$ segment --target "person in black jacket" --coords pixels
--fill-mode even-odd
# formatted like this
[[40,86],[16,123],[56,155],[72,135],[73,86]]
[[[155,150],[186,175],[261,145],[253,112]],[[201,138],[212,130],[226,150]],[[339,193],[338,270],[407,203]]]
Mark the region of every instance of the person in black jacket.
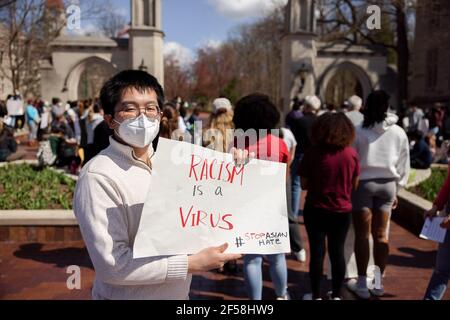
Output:
[[424,137],[421,131],[415,130],[409,134],[411,138],[415,143],[411,151],[410,155],[410,159],[411,167],[417,169],[429,169],[433,161],[433,156],[430,150],[429,146],[426,142]]
[[0,162],[8,162],[18,160],[24,158],[25,152],[21,151],[17,151],[18,144],[14,137],[12,129],[6,126],[0,121]]
[[321,106],[321,102],[319,98],[315,96],[307,96],[303,103],[303,116],[292,120],[289,126],[295,137],[297,144],[295,155],[291,165],[291,194],[292,210],[295,217],[302,214],[300,207],[301,192],[300,177],[298,174],[298,167],[305,152],[311,145],[310,136],[310,131],[314,122],[316,121],[318,112]]
[[100,152],[108,147],[110,143],[109,139],[113,135],[114,131],[113,130],[109,128],[108,124],[104,121],[103,121],[99,124],[98,124],[94,131],[94,139],[92,151],[92,157],[94,157],[100,153]]

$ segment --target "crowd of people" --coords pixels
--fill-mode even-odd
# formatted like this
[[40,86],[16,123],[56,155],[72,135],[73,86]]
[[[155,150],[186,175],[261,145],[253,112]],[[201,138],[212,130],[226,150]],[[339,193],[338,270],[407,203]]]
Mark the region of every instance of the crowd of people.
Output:
[[[390,107],[390,96],[381,90],[371,93],[365,101],[356,95],[351,97],[339,108],[323,108],[319,96],[308,96],[303,100],[295,99],[282,127],[280,111],[267,95],[255,93],[242,98],[234,106],[226,97],[219,97],[212,102],[213,110],[201,138],[202,145],[226,153],[239,145],[235,131],[255,130],[257,140],[244,142],[244,149],[258,158],[287,164],[287,192],[291,248],[296,259],[303,263],[308,258],[300,233],[299,216],[303,216],[309,243],[309,273],[312,291],[305,299],[321,299],[324,259],[327,250],[331,266],[331,289],[328,293],[328,299],[341,300],[344,285],[362,299],[384,296],[384,285],[373,287],[374,280],[367,273],[372,252],[375,264],[384,275],[389,254],[390,215],[397,205],[397,192],[406,186],[411,168],[426,169],[434,162],[447,163],[450,134],[450,114],[443,105],[437,104],[426,114],[414,104],[401,121]],[[156,79],[143,72],[125,70],[106,83],[99,98],[64,103],[56,97],[50,103],[37,99],[24,101],[19,94],[11,95],[1,106],[0,161],[13,161],[21,158],[14,132],[28,126],[30,147],[40,143],[38,155],[41,162],[48,165],[67,166],[72,173],[79,173],[80,167],[86,166],[91,169],[81,171],[74,202],[74,209],[97,274],[93,295],[97,298],[180,297],[184,295],[190,272],[230,268],[236,272],[236,255],[224,255],[226,246],[206,249],[196,255],[134,261],[130,255],[129,243],[136,234],[140,207],[144,194],[131,195],[120,188],[128,188],[121,179],[121,161],[136,168],[128,172],[129,188],[142,184],[142,191],[149,186],[143,176],[151,173],[151,153],[157,149],[158,137],[184,140],[186,132],[195,143],[195,126],[201,121],[201,109],[195,107],[189,114],[181,97],[165,102],[163,92]],[[262,300],[262,263],[267,260],[277,299],[289,300],[286,254],[255,255],[243,255],[243,271],[249,299]],[[449,234],[439,249],[437,267],[426,294],[425,299],[441,299],[449,278]],[[117,215],[127,216],[130,226],[118,218],[105,226],[104,212],[111,209],[100,207],[111,199],[111,206],[128,197],[130,202],[117,209]],[[357,277],[347,277],[349,265],[344,248],[352,232],[356,261]],[[434,217],[450,198],[450,179],[447,180],[433,208],[425,214]],[[178,288],[176,283],[161,285],[165,280],[154,280],[165,277],[184,282]],[[142,287],[133,291],[130,286],[145,286],[153,289],[148,291]],[[137,103],[146,99],[150,101],[143,108]],[[442,227],[450,228],[448,218]],[[123,269],[113,263],[117,258]],[[125,193],[119,201],[117,192]],[[109,190],[113,184],[119,189]],[[373,250],[369,243],[373,237]]]
[[[309,242],[310,254],[310,276],[312,293],[305,295],[304,299],[321,299],[321,284],[326,247],[331,264],[332,287],[327,298],[340,300],[343,285],[360,298],[381,297],[385,294],[382,282],[377,286],[372,274],[368,274],[369,260],[373,260],[380,273],[384,276],[389,254],[389,238],[391,214],[398,204],[397,194],[408,182],[411,168],[424,169],[429,168],[433,160],[426,165],[418,165],[417,159],[422,159],[423,149],[440,148],[439,163],[448,163],[448,144],[445,134],[445,117],[440,116],[442,121],[432,121],[437,109],[444,110],[443,105],[436,105],[428,115],[421,118],[413,115],[417,110],[414,105],[408,111],[409,125],[403,128],[399,118],[390,107],[390,97],[385,91],[374,91],[367,98],[365,104],[359,96],[351,96],[340,109],[324,109],[318,96],[308,96],[303,101],[295,100],[292,110],[285,119],[285,127],[279,127],[280,115],[277,108],[266,96],[255,94],[242,98],[233,109],[228,101],[220,111],[216,108],[209,126],[217,129],[216,116],[222,116],[221,132],[227,129],[257,130],[257,143],[244,147],[256,153],[257,158],[289,163],[288,188],[290,233],[292,253],[301,262],[306,262],[306,251],[301,239],[298,217],[303,215]],[[261,270],[263,255],[244,255],[244,275],[250,299],[262,299],[262,277]],[[271,276],[278,299],[289,299],[287,288],[287,273],[285,255],[266,255]],[[439,251],[441,269],[436,272],[424,298],[433,299],[440,296],[429,292],[436,292],[436,281],[440,291],[449,274],[443,262],[446,249],[445,245]],[[343,251],[349,240],[354,248],[357,276],[348,278],[349,258]],[[232,146],[232,137],[222,134],[225,140],[213,145],[218,150]],[[416,125],[426,120],[434,125],[419,131]],[[264,153],[274,141],[279,147],[276,153],[273,149],[270,155]],[[301,190],[306,191],[306,198],[302,206]],[[258,134],[262,130],[270,130],[266,136]],[[441,197],[449,198],[447,188]],[[203,139],[207,144],[212,139]]]
[[411,149],[411,167],[418,169],[427,169],[434,163],[447,164],[447,153],[448,146],[447,142],[450,138],[450,109],[440,103],[435,103],[426,113],[420,108],[416,104],[412,104],[402,122],[403,126],[407,133],[410,141]]
[[[25,144],[30,147],[38,148],[37,154],[40,164],[65,168],[73,174],[78,174],[83,165],[93,158],[101,151],[109,146],[109,139],[113,131],[104,120],[104,113],[98,98],[76,101],[63,102],[60,98],[53,98],[50,103],[41,99],[29,99],[25,101],[21,95],[17,93],[7,97],[6,101],[0,101],[0,162],[9,162],[23,159],[26,155],[25,151],[18,148],[20,144]],[[175,130],[181,137],[186,132],[193,131],[194,116],[200,112],[198,108],[194,109],[190,118],[186,117],[186,105],[179,97],[168,103],[164,104],[160,136],[169,138]],[[24,139],[18,138],[25,135]]]
[[[374,91],[367,98],[365,105],[359,96],[350,97],[339,111],[335,109],[322,111],[319,97],[307,96],[302,104],[294,100],[293,109],[286,117],[286,123],[304,150],[297,151],[296,158],[300,168],[293,166],[292,179],[301,178],[301,188],[307,192],[303,213],[310,246],[310,274],[312,293],[308,298],[321,300],[320,287],[326,246],[331,264],[332,290],[329,294],[330,299],[340,299],[340,290],[344,284],[361,299],[384,296],[384,285],[374,286],[375,279],[368,276],[369,259],[373,259],[380,273],[384,275],[389,254],[389,234],[391,213],[397,206],[397,192],[406,186],[411,168],[426,169],[434,162],[448,163],[448,146],[445,123],[450,124],[450,118],[445,116],[444,106],[438,104],[426,115],[413,104],[402,122],[390,108],[389,95],[383,91]],[[448,258],[449,237],[439,248],[439,264],[424,298],[428,299],[442,298],[450,275],[448,265],[443,262]],[[355,252],[357,277],[346,277],[349,273],[347,269],[352,267],[348,255],[344,255],[344,248],[350,240]],[[428,215],[435,216],[437,208],[442,209],[441,201],[448,202],[448,181],[439,195],[441,200]],[[300,188],[294,184],[291,191],[293,201],[298,205]],[[440,149],[438,157],[430,157],[433,148]],[[449,228],[448,217],[441,227]],[[369,239],[373,238],[373,250]]]

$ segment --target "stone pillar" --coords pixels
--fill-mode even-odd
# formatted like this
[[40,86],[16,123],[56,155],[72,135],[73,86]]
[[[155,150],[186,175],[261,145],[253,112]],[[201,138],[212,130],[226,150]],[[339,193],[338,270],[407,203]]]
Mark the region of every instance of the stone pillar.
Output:
[[129,33],[129,47],[130,69],[143,69],[156,77],[163,86],[164,80],[163,43],[164,34],[162,30],[161,5],[161,0],[131,0],[131,27]]
[[315,31],[315,4],[314,0],[289,0],[286,12],[287,16],[286,33],[282,40],[282,79],[281,79],[283,103],[283,114],[290,112],[292,101],[296,96],[300,99],[316,93],[316,76],[315,69],[317,53],[315,42],[317,38]]

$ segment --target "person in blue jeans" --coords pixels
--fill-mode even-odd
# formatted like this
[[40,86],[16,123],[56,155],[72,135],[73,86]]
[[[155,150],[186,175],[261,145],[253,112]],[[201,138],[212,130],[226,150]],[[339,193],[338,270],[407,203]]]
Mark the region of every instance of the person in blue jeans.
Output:
[[[263,280],[262,273],[263,255],[252,255],[244,255],[244,269],[245,281],[250,300],[262,300],[262,294]],[[274,286],[276,295],[278,300],[288,300],[287,287],[287,266],[284,254],[273,254],[271,255],[266,255],[269,263],[270,276]]]
[[[275,130],[280,120],[280,114],[277,108],[270,100],[268,96],[260,94],[251,94],[238,101],[235,107],[233,121],[236,129],[246,132],[253,129],[256,134],[255,141],[251,139],[239,140],[237,136],[234,142],[238,146],[244,144],[249,153],[254,153],[257,159],[284,163],[287,165],[286,178],[288,175],[289,169],[290,155],[287,147],[280,135],[279,130]],[[263,255],[246,254],[244,257],[244,276],[249,298],[253,300],[262,300],[263,279],[262,275]],[[275,288],[277,299],[282,300],[288,300],[289,296],[287,292],[287,269],[285,253],[265,255],[269,263],[271,278]],[[257,226],[257,220],[254,225]]]
[[[441,300],[443,297],[446,291],[450,277],[450,232],[447,232],[446,237],[443,243],[439,245],[436,261],[436,265],[428,286],[424,299],[427,300]],[[449,228],[449,222],[449,218],[447,218],[447,228]]]
[[291,170],[290,175],[291,173],[292,195],[292,206],[293,214],[297,217],[303,213],[299,212],[301,192],[302,192],[301,188],[300,177],[298,174],[298,168],[300,163],[303,156],[303,154],[299,153],[300,154],[295,154],[294,160],[292,161],[291,166]]
[[[441,227],[447,229],[447,233],[444,242],[439,245],[435,268],[429,283],[424,299],[427,300],[441,300],[445,294],[450,276],[450,215],[442,222]],[[436,216],[439,211],[444,209],[445,204],[447,204],[446,209],[447,215],[450,211],[450,205],[448,202],[450,199],[450,174],[448,174],[445,182],[433,204],[433,207],[425,213],[425,218],[432,218]],[[450,170],[450,163],[449,168]]]

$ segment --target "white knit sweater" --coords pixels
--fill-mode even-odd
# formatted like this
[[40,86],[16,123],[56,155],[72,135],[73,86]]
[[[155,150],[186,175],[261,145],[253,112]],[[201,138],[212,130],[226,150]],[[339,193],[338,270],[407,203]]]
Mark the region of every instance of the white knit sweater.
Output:
[[399,188],[405,187],[408,181],[410,169],[409,145],[407,136],[404,130],[396,124],[399,118],[396,115],[388,113],[387,118],[382,122],[377,124],[369,129],[358,126],[356,132],[356,140],[354,146],[358,153],[360,158],[361,173],[360,180],[368,180],[384,178],[391,178],[396,180]]
[[143,207],[149,188],[151,170],[147,165],[134,157],[132,148],[122,144],[111,138],[109,147],[103,151],[83,168],[76,187],[73,208],[96,273],[92,294],[94,299],[148,299],[175,300],[188,298],[191,276],[187,274],[188,266],[187,256],[156,257],[151,258],[133,259],[132,248],[138,228]]

